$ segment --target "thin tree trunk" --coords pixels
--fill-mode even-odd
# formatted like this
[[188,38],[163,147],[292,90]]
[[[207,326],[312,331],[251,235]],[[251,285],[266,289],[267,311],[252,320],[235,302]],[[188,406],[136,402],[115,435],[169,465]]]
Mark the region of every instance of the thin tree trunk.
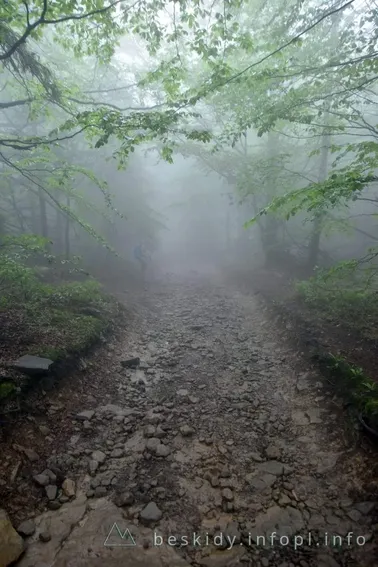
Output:
[[[70,255],[70,218],[68,214],[66,215],[65,232],[65,255],[66,259],[69,259]],[[70,199],[68,195],[67,197],[67,201],[66,203],[68,208],[70,208]]]
[[48,226],[46,210],[46,204],[45,197],[42,190],[40,188],[38,191],[39,199],[40,225],[40,230],[43,237],[48,238]]
[[[325,103],[325,107],[324,120],[325,126],[321,140],[321,148],[318,181],[319,183],[324,182],[328,176],[328,160],[329,150],[331,143],[331,137],[329,129],[329,124],[330,118],[329,114],[330,104],[330,99],[328,98]],[[318,212],[314,219],[312,231],[308,248],[308,259],[307,266],[311,273],[316,266],[318,262],[320,246],[320,241],[323,224],[326,214],[325,212]],[[340,14],[336,14],[333,19],[330,42],[333,49],[336,50],[339,42],[338,35],[338,29],[340,21]]]
[[38,223],[36,209],[36,204],[35,197],[34,193],[30,192],[29,193],[29,201],[30,215],[31,229],[33,233],[34,234],[38,234]]
[[[56,208],[56,238],[55,242],[57,254],[60,255],[63,253],[63,237],[64,233],[63,218],[62,211],[58,208]],[[60,195],[57,195],[56,198],[57,202],[60,202]]]
[[[319,212],[321,213],[316,214],[313,224],[308,250],[308,270],[313,271],[317,264],[319,256],[320,242],[321,235],[325,213]],[[328,158],[331,139],[329,131],[326,128],[321,139],[322,143],[320,158],[318,181],[320,183],[326,180],[328,175]],[[329,120],[328,107],[325,116],[325,123],[327,124]],[[328,102],[327,105],[329,107]]]

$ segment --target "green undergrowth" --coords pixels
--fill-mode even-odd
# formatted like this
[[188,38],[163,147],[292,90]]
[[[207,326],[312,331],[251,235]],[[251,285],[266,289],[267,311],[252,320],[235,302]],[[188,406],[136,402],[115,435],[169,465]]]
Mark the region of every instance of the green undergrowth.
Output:
[[40,280],[34,270],[18,262],[10,261],[0,272],[0,287],[1,291],[0,312],[6,328],[2,330],[16,336],[18,345],[26,344],[23,354],[31,354],[47,357],[55,361],[59,360],[73,353],[79,353],[89,347],[106,331],[118,312],[119,306],[113,298],[104,293],[99,283],[91,278],[83,282],[69,282],[58,284],[47,284]]
[[319,361],[326,371],[333,385],[341,396],[348,401],[367,421],[370,426],[378,430],[378,383],[373,380],[366,375],[362,368],[349,363],[343,357],[335,356],[330,354],[319,357]]
[[17,387],[15,383],[8,380],[3,380],[5,381],[0,382],[0,402],[10,396],[16,393],[17,389]]
[[298,296],[306,305],[317,313],[322,319],[357,332],[363,337],[369,339],[378,339],[378,291],[376,291],[375,281],[366,282],[358,278],[347,277],[343,280],[342,273],[333,274],[326,273],[317,275],[309,280],[298,282],[295,287]]

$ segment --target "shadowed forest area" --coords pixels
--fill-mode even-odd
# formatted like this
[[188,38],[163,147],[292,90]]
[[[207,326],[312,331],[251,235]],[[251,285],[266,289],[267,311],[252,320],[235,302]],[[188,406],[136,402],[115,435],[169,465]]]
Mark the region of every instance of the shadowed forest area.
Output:
[[[371,0],[1,0],[0,5],[0,447],[0,505],[8,511],[0,519],[0,567],[13,564],[25,551],[24,539],[38,532],[10,528],[8,513],[14,524],[43,511],[47,501],[50,514],[71,501],[74,474],[58,473],[95,449],[84,446],[67,465],[44,463],[55,479],[33,468],[84,427],[88,439],[94,434],[95,408],[80,407],[85,403],[116,404],[126,391],[120,376],[131,380],[132,407],[142,412],[140,390],[160,391],[156,375],[178,377],[168,356],[178,357],[181,374],[205,372],[206,360],[185,357],[186,332],[203,333],[195,351],[213,337],[216,345],[209,355],[219,370],[207,369],[206,380],[221,380],[219,400],[238,376],[250,375],[250,352],[243,341],[251,340],[267,366],[279,371],[282,393],[289,387],[275,361],[268,363],[277,348],[290,377],[300,365],[307,381],[316,371],[325,379],[327,393],[316,402],[318,408],[334,402],[341,429],[351,429],[352,447],[366,452],[344,470],[373,474],[358,494],[364,503],[378,499],[375,444],[378,439],[378,4]],[[326,559],[316,556],[255,556],[212,562],[212,554],[165,558],[173,566],[231,567],[237,564],[294,566],[377,565],[368,555]],[[292,504],[272,495],[276,507],[295,509],[285,519],[296,531],[310,521],[296,496]],[[88,474],[105,469],[105,456],[119,449],[119,438],[98,446]],[[183,439],[194,434],[189,416],[172,400],[162,413],[173,412]],[[107,409],[98,426],[114,418],[115,432],[122,422],[128,435],[135,431],[129,421],[139,417]],[[275,378],[265,369],[257,396],[275,397]],[[30,555],[27,565],[69,565],[56,555]],[[225,476],[221,483],[224,513],[237,515]],[[279,475],[269,466],[253,491],[271,488]],[[324,423],[313,415],[297,421],[303,404],[292,419],[297,427]],[[283,444],[276,452],[267,441],[269,462],[278,462],[285,452]],[[238,356],[227,351],[227,328],[240,349]],[[146,449],[160,460],[168,456],[158,443]],[[211,504],[201,502],[200,517],[214,518]],[[377,520],[372,509],[368,542],[375,540]],[[122,372],[114,378],[113,356],[121,357]],[[195,405],[184,386],[176,399]],[[99,483],[88,497],[107,497]],[[254,514],[271,511],[267,503],[254,507]],[[116,506],[133,506],[139,498],[132,496]],[[50,485],[64,491],[37,496]],[[141,521],[144,526],[161,521],[155,509],[153,519]],[[144,435],[155,440],[157,422],[146,420],[155,432]],[[74,565],[100,565],[86,557]],[[257,424],[257,439],[267,428],[266,422]],[[216,388],[204,409],[205,415],[217,395]],[[154,405],[168,403],[165,391]],[[249,529],[245,521],[239,521],[240,534]],[[246,390],[240,385],[239,407]],[[214,489],[213,472],[207,480]],[[248,428],[247,410],[241,410]],[[348,512],[358,526],[360,518]]]

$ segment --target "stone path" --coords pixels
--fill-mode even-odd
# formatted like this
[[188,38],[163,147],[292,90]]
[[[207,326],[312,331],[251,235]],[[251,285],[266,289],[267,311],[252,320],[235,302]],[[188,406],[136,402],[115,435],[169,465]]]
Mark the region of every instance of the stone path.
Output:
[[[247,296],[211,282],[170,283],[148,293],[148,307],[140,308],[139,320],[119,344],[110,345],[108,380],[118,387],[113,399],[98,399],[94,390],[83,403],[82,412],[73,416],[78,431],[60,454],[52,454],[46,471],[33,468],[39,483],[50,499],[49,510],[28,525],[27,550],[16,565],[20,567],[119,567],[184,567],[189,565],[208,567],[233,567],[239,565],[262,567],[335,567],[339,566],[372,567],[377,563],[377,505],[372,496],[363,491],[360,476],[372,466],[369,457],[352,445],[334,404],[318,376],[302,364],[300,354],[294,352],[270,320],[256,297]],[[120,362],[138,356],[141,360],[138,369],[126,368]]]

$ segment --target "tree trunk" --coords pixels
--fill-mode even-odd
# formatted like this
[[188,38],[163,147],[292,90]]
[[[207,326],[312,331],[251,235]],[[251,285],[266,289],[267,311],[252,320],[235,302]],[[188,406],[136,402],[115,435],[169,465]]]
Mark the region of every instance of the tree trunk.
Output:
[[[326,216],[326,212],[318,212],[315,216],[314,220],[308,248],[308,259],[307,266],[311,274],[318,263],[321,233],[323,226],[323,222]],[[331,135],[328,127],[330,118],[329,114],[330,104],[330,99],[327,98],[324,107],[325,107],[324,120],[325,126],[321,140],[321,148],[318,181],[320,183],[326,180],[328,176],[328,160],[329,150],[331,143]],[[340,21],[340,13],[337,13],[333,18],[330,40],[330,48],[336,51],[339,42],[338,33],[338,29]]]
[[[63,242],[64,234],[63,217],[61,209],[57,207],[56,210],[56,227],[55,229],[56,231],[55,246],[57,254],[59,255],[63,254]],[[59,204],[60,200],[60,195],[56,195],[56,200]]]
[[35,194],[31,192],[30,191],[28,197],[29,197],[30,219],[30,227],[31,229],[33,234],[38,234],[39,230],[38,223],[37,215],[36,206]]
[[48,226],[46,208],[46,203],[45,196],[42,190],[38,188],[40,220],[39,218],[40,226],[40,230],[43,237],[48,238]]
[[[69,259],[70,255],[70,219],[69,214],[66,215],[65,232],[65,255],[66,259]],[[67,201],[66,203],[68,208],[70,208],[70,199],[68,195],[67,197]]]
[[[271,214],[266,215],[265,223],[262,226],[262,243],[267,265],[275,263],[277,252],[279,246],[278,242],[278,233],[279,223],[278,219]],[[268,132],[268,145],[267,150],[269,159],[273,161],[277,153],[277,143],[278,139],[276,134],[273,132]],[[269,176],[269,180],[267,190],[268,201],[270,201],[276,196],[276,178],[277,176],[275,171],[273,171],[271,176]]]

